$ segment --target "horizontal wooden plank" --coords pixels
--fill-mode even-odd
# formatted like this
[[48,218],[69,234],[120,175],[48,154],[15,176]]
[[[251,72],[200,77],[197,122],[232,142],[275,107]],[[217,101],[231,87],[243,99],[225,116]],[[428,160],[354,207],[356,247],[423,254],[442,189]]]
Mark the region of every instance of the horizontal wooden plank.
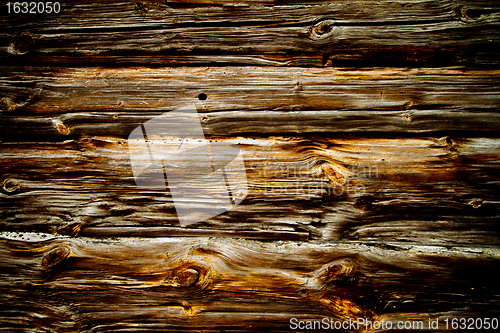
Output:
[[[439,132],[452,135],[478,135],[472,133],[481,132],[485,135],[495,136],[500,125],[500,114],[495,110],[476,110],[462,111],[437,108],[433,110],[418,110],[414,109],[395,111],[353,110],[303,111],[233,111],[201,113],[202,127],[208,137],[239,136],[257,137],[288,134],[293,135],[307,134],[312,135],[341,135],[346,133],[367,135],[385,133],[389,135],[413,135]],[[79,136],[103,136],[110,135],[124,137],[141,124],[163,114],[163,112],[109,112],[79,112],[58,114],[54,116],[16,116],[8,113],[0,117],[2,121],[0,139],[5,142],[14,141],[31,141],[35,140],[50,141],[63,141],[68,134],[72,139]]]
[[[245,163],[248,186],[248,194],[243,202],[225,214],[180,229],[172,198],[167,190],[146,188],[136,185],[132,172],[128,146],[124,139],[113,137],[85,138],[59,143],[1,143],[1,229],[105,236],[110,234],[147,236],[154,232],[162,235],[209,236],[216,230],[225,230],[220,236],[266,239],[297,239],[411,241],[428,244],[498,244],[499,236],[498,219],[500,214],[498,196],[499,183],[496,176],[500,157],[499,138],[356,138],[348,137],[330,138],[322,137],[310,138],[276,137],[267,139],[249,138],[217,139],[222,142],[240,145]],[[192,202],[204,206],[209,198],[201,194]]]
[[193,61],[216,63],[320,66],[356,62],[369,62],[389,65],[422,64],[434,65],[455,64],[497,65],[500,42],[498,31],[500,3],[488,1],[413,1],[404,2],[346,1],[281,4],[273,2],[258,2],[245,5],[235,2],[204,2],[187,6],[178,3],[124,2],[107,3],[95,2],[74,3],[66,2],[62,4],[60,13],[44,15],[3,14],[2,20],[5,25],[0,31],[0,50],[4,63],[21,64],[47,63],[100,64],[187,64]]
[[0,233],[1,268],[0,285],[0,321],[4,330],[47,330],[71,332],[97,330],[101,332],[110,331],[178,330],[289,331],[292,318],[300,320],[363,320],[392,322],[394,326],[399,321],[429,321],[438,319],[443,331],[446,318],[469,317],[499,317],[500,288],[491,272],[500,269],[500,254],[497,248],[430,247],[398,244],[384,247],[365,243],[337,244],[282,242],[273,243],[211,238],[188,239],[176,238],[101,240],[85,238],[73,239],[42,234]]
[[479,19],[485,21],[500,10],[500,5],[498,1],[445,0],[440,2],[415,0],[405,0],[396,2],[376,1],[347,1],[343,0],[329,1],[279,1],[247,1],[243,3],[239,1],[199,2],[169,1],[165,3],[150,1],[127,2],[123,1],[82,1],[70,0],[60,4],[60,12],[41,16],[19,13],[15,15],[12,7],[10,15],[4,10],[0,16],[4,24],[2,31],[16,31],[31,30],[35,31],[58,30],[64,32],[68,30],[114,28],[166,27],[184,24],[241,25],[311,24],[327,19],[334,19],[339,23],[345,24],[360,23],[372,25],[390,23],[407,24],[411,22],[415,24],[432,21],[445,21],[458,20],[469,21]]
[[[0,326],[4,331],[99,332],[297,331],[313,320],[317,324],[368,321],[383,323],[380,330],[362,324],[344,331],[393,331],[397,324],[408,323],[419,331],[447,330],[445,319],[499,317],[500,288],[493,274],[500,270],[500,182],[497,175],[500,161],[500,70],[500,1],[445,0],[441,1],[252,0],[244,3],[233,0],[105,1],[67,1],[58,14],[36,15],[6,14],[5,2],[0,13],[0,272]],[[166,112],[195,103],[206,138],[211,142],[212,171],[234,158],[239,146],[245,172],[224,174],[237,188],[228,187],[233,206],[229,211],[186,226],[178,218],[172,194],[182,185],[192,191],[182,204],[213,211],[220,183],[198,178],[204,154],[178,153],[163,167],[161,179],[149,174],[143,177],[164,188],[149,188],[136,184],[129,155],[133,145],[126,140],[133,129]],[[170,132],[155,136],[147,129],[148,153],[135,150],[134,162],[144,165],[180,139]],[[177,129],[184,148],[202,141]],[[249,192],[238,198],[239,190],[247,187]],[[290,326],[296,318],[303,325]]]
[[489,131],[495,134],[499,127],[500,89],[500,72],[496,70],[432,69],[331,69],[291,69],[253,67],[191,68],[187,67],[155,69],[136,68],[118,69],[70,68],[66,69],[34,68],[12,68],[4,67],[1,72],[1,140],[9,141],[32,135],[106,135],[127,136],[138,125],[164,112],[195,103],[200,115],[205,134],[214,136],[258,134],[267,135],[286,133],[379,132],[417,133],[447,131]]

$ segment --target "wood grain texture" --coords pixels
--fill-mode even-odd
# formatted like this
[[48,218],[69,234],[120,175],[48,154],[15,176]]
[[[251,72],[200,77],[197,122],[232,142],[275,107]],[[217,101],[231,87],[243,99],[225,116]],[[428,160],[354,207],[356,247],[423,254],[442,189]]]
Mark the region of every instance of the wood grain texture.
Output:
[[309,2],[291,5],[257,1],[244,5],[238,2],[203,2],[196,4],[170,1],[166,3],[136,2],[120,2],[103,4],[99,2],[62,3],[61,12],[29,20],[23,15],[3,15],[4,28],[0,32],[0,48],[5,62],[16,64],[36,63],[121,64],[171,65],[176,64],[242,64],[319,66],[347,63],[402,64],[450,65],[455,64],[492,65],[499,63],[498,53],[500,42],[498,31],[500,3],[488,1],[415,1],[393,2],[361,1]]
[[[60,69],[23,67],[19,68],[4,67],[1,84],[1,99],[2,141],[17,140],[20,135],[106,135],[127,136],[135,127],[161,113],[194,103],[202,115],[202,125],[207,135],[223,136],[246,135],[270,135],[284,133],[385,132],[413,133],[455,131],[496,132],[499,127],[500,89],[500,72],[495,70],[437,69],[399,69],[395,68],[377,69],[290,69],[255,67],[181,68],[146,69],[142,68],[115,69],[83,68]],[[199,100],[199,94],[205,94],[206,100]]]
[[[331,1],[220,0],[114,1],[61,1],[61,13],[45,15],[6,14],[4,3],[0,11],[0,330],[13,332],[291,332],[290,320],[366,321],[423,323],[418,332],[445,331],[445,318],[500,318],[498,275],[500,271],[500,184],[498,173],[500,158],[500,2],[463,0]],[[137,186],[132,169],[128,138],[130,132],[156,116],[194,104],[207,140],[222,147],[238,145],[244,160],[248,189],[245,199],[226,213],[181,228],[171,193],[176,185],[163,189]],[[207,209],[217,187],[208,182],[201,185],[190,163],[200,162],[190,157],[188,165],[181,159],[169,161],[169,167],[184,174],[185,184],[196,190],[186,203]],[[155,153],[177,138],[171,135],[149,135],[147,139]],[[345,332],[398,331],[361,325]],[[166,181],[146,173],[145,178],[155,184]],[[151,161],[153,153],[135,158],[143,163]],[[429,320],[440,320],[438,330],[428,327]],[[218,159],[229,160],[230,151],[222,150]]]
[[2,255],[0,284],[1,302],[0,319],[5,330],[51,330],[61,332],[123,332],[151,330],[186,331],[254,330],[290,331],[290,318],[321,320],[327,318],[336,321],[363,319],[377,321],[423,320],[436,319],[449,317],[498,316],[499,286],[489,278],[491,269],[499,269],[500,255],[495,248],[428,247],[396,244],[388,247],[359,243],[338,245],[286,242],[268,243],[210,238],[195,239],[175,238],[100,240],[85,238],[73,239],[41,234],[14,234],[2,233],[0,242]]
[[[96,137],[60,143],[3,143],[1,157],[2,173],[2,229],[54,232],[76,222],[83,234],[104,235],[134,235],[152,236],[156,233],[167,235],[209,235],[215,230],[223,230],[229,237],[233,232],[245,238],[296,239],[318,238],[328,240],[402,240],[430,244],[498,244],[498,221],[499,213],[497,167],[500,156],[499,140],[490,138],[461,139],[457,141],[449,137],[420,139],[338,138],[279,138],[265,139],[247,138],[216,140],[240,145],[245,162],[249,192],[246,199],[232,210],[215,218],[193,225],[186,230],[180,229],[169,190],[148,189],[136,185],[131,169],[128,145],[122,138]],[[211,198],[201,195],[192,202],[202,205]]]

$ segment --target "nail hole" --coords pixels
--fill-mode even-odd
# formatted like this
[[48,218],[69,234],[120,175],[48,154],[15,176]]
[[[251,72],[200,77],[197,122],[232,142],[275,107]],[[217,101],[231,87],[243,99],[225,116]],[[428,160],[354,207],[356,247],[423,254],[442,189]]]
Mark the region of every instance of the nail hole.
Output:
[[201,93],[198,95],[198,99],[201,100],[205,100],[207,99],[207,95],[205,93]]

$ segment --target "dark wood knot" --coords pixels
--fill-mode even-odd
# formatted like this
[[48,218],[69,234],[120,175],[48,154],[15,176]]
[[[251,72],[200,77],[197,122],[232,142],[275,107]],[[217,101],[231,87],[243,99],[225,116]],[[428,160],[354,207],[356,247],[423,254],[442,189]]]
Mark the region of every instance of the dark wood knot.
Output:
[[361,210],[365,211],[371,208],[374,201],[374,198],[370,196],[365,196],[358,198],[355,202],[354,207]]
[[328,38],[335,34],[337,27],[335,26],[335,22],[332,20],[327,20],[320,22],[314,26],[312,28],[310,32],[310,38],[315,40],[319,40]]
[[326,281],[331,282],[338,282],[343,281],[349,276],[353,269],[354,265],[352,261],[348,259],[346,259],[339,262],[333,264],[328,267],[325,273],[325,277]]
[[19,55],[25,54],[32,50],[34,48],[35,44],[35,37],[29,32],[24,32],[15,36],[14,37],[8,49],[9,53]]
[[1,184],[0,185],[0,191],[5,194],[10,195],[18,193],[21,189],[21,185],[20,181],[10,178],[6,178],[8,179],[3,180]]
[[173,279],[174,286],[175,285],[181,287],[190,287],[196,284],[199,280],[200,276],[200,272],[197,270],[193,268],[187,268],[178,272]]
[[318,26],[317,24],[315,32],[318,34],[322,35],[330,32],[332,29],[333,24],[330,23],[332,22],[327,21],[323,21],[325,22],[321,22]]
[[349,259],[344,259],[332,263],[326,267],[321,268],[316,277],[316,283],[320,283],[316,287],[320,287],[321,289],[330,287],[330,285],[337,285],[343,283],[349,279],[354,268],[354,263]]
[[455,14],[461,21],[468,22],[475,20],[481,17],[483,13],[481,10],[469,8],[464,6],[457,6],[455,10]]
[[347,181],[347,177],[343,174],[342,175],[341,171],[329,164],[322,164],[322,169],[325,174],[333,185],[345,185]]
[[135,2],[134,5],[134,9],[142,14],[143,14],[147,13],[149,9],[147,5],[145,3],[139,2]]
[[57,233],[61,235],[66,235],[70,236],[75,237],[80,233],[82,225],[79,223],[73,223],[65,227],[58,229]]
[[308,280],[308,289],[317,291],[322,290],[327,290],[332,288],[332,287],[336,288],[337,286],[351,282],[355,280],[352,276],[353,271],[355,266],[354,262],[348,258],[340,259],[323,266],[315,272],[313,278]]
[[0,112],[8,112],[12,111],[16,108],[16,104],[12,101],[12,99],[6,97],[0,100]]
[[53,123],[58,132],[63,135],[68,135],[70,132],[69,128],[60,120],[56,119],[57,120],[53,120]]
[[401,110],[410,110],[414,105],[414,103],[412,102],[408,102],[404,103],[401,107]]
[[71,250],[67,247],[66,246],[62,246],[55,249],[51,251],[44,256],[42,260],[42,267],[46,268],[50,268],[55,266],[66,260],[70,255],[71,254]]
[[444,139],[447,146],[450,151],[455,152],[457,151],[454,141],[448,136],[444,137]]
[[482,199],[475,199],[470,202],[470,203],[474,209],[479,209],[477,208],[481,207],[484,202]]

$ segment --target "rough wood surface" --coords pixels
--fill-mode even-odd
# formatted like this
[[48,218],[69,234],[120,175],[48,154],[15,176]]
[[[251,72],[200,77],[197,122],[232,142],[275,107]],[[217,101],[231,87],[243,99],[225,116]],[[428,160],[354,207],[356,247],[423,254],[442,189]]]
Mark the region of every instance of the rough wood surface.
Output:
[[118,64],[137,64],[156,65],[216,63],[320,66],[346,63],[399,64],[426,64],[431,65],[460,64],[490,65],[499,63],[498,53],[500,44],[498,31],[500,4],[495,1],[410,1],[395,2],[361,1],[308,2],[293,5],[271,1],[256,1],[245,5],[239,2],[203,2],[196,4],[181,1],[172,3],[130,2],[104,3],[98,2],[62,2],[60,14],[49,14],[27,21],[23,15],[2,14],[4,27],[0,31],[0,48],[5,62],[21,64],[31,63]]
[[[429,320],[439,319],[444,330],[444,318],[477,316],[494,317],[499,315],[500,287],[489,278],[492,269],[499,270],[500,255],[495,248],[428,247],[394,244],[386,247],[360,243],[337,245],[285,242],[268,243],[234,240],[170,238],[105,240],[64,238],[43,234],[25,234],[21,236],[1,233],[2,276],[0,280],[1,302],[0,319],[4,330],[47,330],[61,332],[106,332],[155,331],[242,330],[289,332],[291,318],[321,320],[325,318],[338,321],[363,319],[396,323],[400,321],[424,321],[425,329]],[[361,325],[359,332],[367,329]]]
[[[500,71],[494,70],[436,69],[321,69],[242,67],[145,69],[141,68],[117,69],[83,68],[60,69],[23,67],[19,68],[4,67],[0,84],[2,141],[19,140],[17,133],[27,138],[31,135],[108,135],[127,136],[138,125],[161,113],[187,105],[196,104],[198,111],[203,114],[202,125],[207,135],[223,136],[246,135],[269,135],[285,133],[394,132],[407,133],[469,131],[496,132],[500,125],[499,113],[500,103]],[[199,94],[205,94],[206,100],[199,100]]]
[[[67,1],[61,2],[60,14],[29,15],[7,14],[4,2],[0,12],[0,325],[1,331],[46,332],[237,332],[292,332],[291,320],[367,321],[423,323],[416,331],[446,331],[445,322],[457,318],[499,318],[500,228],[500,131],[500,1],[459,0],[343,1],[206,0],[140,1]],[[139,187],[134,180],[127,139],[132,130],[155,117],[187,105],[196,105],[207,140],[223,146],[238,145],[244,159],[248,188],[246,199],[225,213],[185,227],[180,226],[170,190]],[[210,185],[187,201],[198,207],[210,206]],[[157,152],[172,137],[147,135]],[[397,331],[361,326],[348,332]],[[439,320],[438,330],[428,326],[429,321]],[[182,160],[170,163],[181,170]],[[186,183],[197,186],[195,177]]]
[[[448,137],[419,139],[342,138],[280,138],[264,139],[246,138],[217,140],[240,145],[244,156],[249,190],[246,199],[231,211],[204,222],[192,225],[198,231],[180,229],[173,204],[168,191],[142,188],[136,185],[132,172],[127,144],[122,138],[95,138],[59,143],[1,143],[2,187],[2,229],[54,232],[76,222],[83,232],[96,235],[133,234],[152,236],[159,232],[170,235],[211,235],[206,229],[229,231],[252,238],[291,239],[318,238],[328,240],[403,240],[429,244],[498,244],[499,232],[497,221],[499,217],[497,166],[500,159],[500,140],[488,138],[472,138],[456,141]],[[211,198],[200,197],[193,201],[200,205]],[[161,228],[140,230],[140,226]],[[283,232],[274,234],[270,230]]]

